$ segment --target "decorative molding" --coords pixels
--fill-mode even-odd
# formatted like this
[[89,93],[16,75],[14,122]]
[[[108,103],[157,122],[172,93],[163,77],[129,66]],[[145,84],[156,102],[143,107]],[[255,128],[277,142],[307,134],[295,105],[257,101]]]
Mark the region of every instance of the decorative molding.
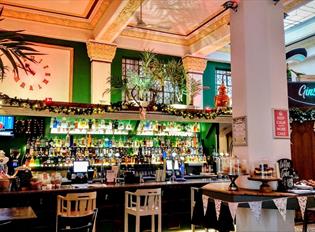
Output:
[[[284,2],[284,12],[288,12],[293,10],[302,5],[307,3],[309,1],[307,0],[298,0],[288,1],[288,0]],[[290,2],[288,3],[286,5],[286,2]]]
[[123,0],[128,2],[125,7],[121,10],[119,14],[115,20],[104,33],[104,35],[102,38],[103,41],[107,41],[110,42],[114,41],[114,40],[125,27],[130,19],[134,14],[139,7],[140,5],[140,1],[138,0]]
[[172,36],[164,36],[158,33],[149,33],[145,31],[138,30],[132,29],[124,29],[120,35],[121,36],[145,40],[150,40],[154,41],[159,42],[174,44],[185,46],[187,45],[187,43],[185,39],[180,38]]
[[[212,33],[214,33],[220,28],[226,25],[230,22],[230,14],[225,14],[225,15],[215,22],[206,27],[202,30],[189,37],[185,38],[181,38],[180,36],[168,36],[157,33],[148,32],[143,30],[127,29],[123,30],[121,34],[120,35],[122,36],[140,39],[147,40],[151,40],[159,42],[167,43],[185,46],[190,46],[208,36]],[[229,33],[229,31],[226,32]]]
[[[230,14],[226,14],[223,16],[215,22],[211,24],[203,30],[200,31],[193,36],[187,40],[187,45],[191,45],[202,39],[212,33],[214,33],[220,28],[230,23]],[[230,33],[229,29],[226,33]]]
[[117,45],[113,44],[102,43],[94,41],[88,41],[87,44],[87,49],[90,60],[95,60],[99,61],[110,62],[111,63],[115,55],[116,51]]
[[192,73],[194,73],[203,74],[203,73],[205,69],[207,64],[207,60],[204,58],[187,55],[188,56],[183,57],[182,59],[183,65],[186,71]]
[[10,18],[14,18],[22,20],[32,21],[57,25],[62,26],[78,28],[83,29],[87,29],[91,30],[92,26],[87,22],[82,21],[78,21],[66,18],[60,18],[52,16],[44,15],[37,14],[29,12],[22,12],[4,8],[2,16]]
[[4,8],[2,16],[10,18],[12,18],[24,20],[28,20],[38,22],[51,24],[68,27],[83,29],[87,29],[92,30],[105,12],[108,10],[109,5],[110,5],[108,1],[102,1],[98,9],[94,15],[91,21],[91,22],[79,20],[75,20],[64,17],[63,18],[47,15],[38,14],[29,12],[25,12],[17,11],[12,9]]

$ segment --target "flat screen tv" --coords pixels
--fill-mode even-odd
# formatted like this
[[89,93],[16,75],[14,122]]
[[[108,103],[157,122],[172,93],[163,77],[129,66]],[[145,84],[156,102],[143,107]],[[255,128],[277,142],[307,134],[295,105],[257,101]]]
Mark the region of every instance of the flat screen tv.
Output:
[[6,116],[0,115],[0,136],[12,136],[14,135],[13,131],[14,127],[14,117],[12,116]]

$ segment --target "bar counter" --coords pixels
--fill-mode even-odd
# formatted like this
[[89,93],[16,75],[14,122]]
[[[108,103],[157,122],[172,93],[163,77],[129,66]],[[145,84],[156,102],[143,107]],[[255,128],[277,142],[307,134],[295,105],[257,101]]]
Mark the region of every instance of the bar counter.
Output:
[[[207,184],[225,180],[213,180],[209,178],[202,179],[195,179],[183,181],[163,182],[148,182],[137,184],[90,184],[86,186],[82,185],[61,185],[60,189],[42,190],[31,190],[8,192],[0,192],[0,208],[11,207],[31,206],[38,217],[32,224],[32,232],[39,231],[55,231],[56,200],[58,195],[65,195],[66,193],[97,191],[97,208],[99,209],[97,219],[97,231],[123,231],[124,207],[124,194],[125,190],[134,191],[141,188],[162,188],[162,218],[163,230],[172,227],[177,227],[185,225],[186,227],[190,225],[190,211],[191,207],[190,192],[190,187],[201,187]],[[143,220],[142,229],[150,228],[149,221]],[[130,218],[131,225],[134,218]]]

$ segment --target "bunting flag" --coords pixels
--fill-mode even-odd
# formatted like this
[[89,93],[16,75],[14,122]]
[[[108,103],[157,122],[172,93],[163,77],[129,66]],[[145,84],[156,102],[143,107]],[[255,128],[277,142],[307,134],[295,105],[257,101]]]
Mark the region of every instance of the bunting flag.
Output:
[[256,202],[248,202],[249,205],[251,210],[253,213],[257,221],[260,221],[261,219],[261,213],[262,205],[262,201],[258,201]]
[[217,219],[218,221],[219,217],[221,208],[221,205],[222,201],[217,199],[214,199],[215,205],[215,207]]
[[239,203],[235,202],[228,202],[229,209],[233,220],[235,220],[236,213],[238,206]]
[[206,214],[206,211],[207,209],[209,196],[203,195],[202,196],[203,207],[204,215]]
[[304,221],[304,215],[307,202],[307,196],[301,196],[297,197],[301,212],[302,218]]
[[283,220],[286,220],[287,202],[287,198],[275,198],[277,199],[273,199],[274,204],[275,204],[283,218]]

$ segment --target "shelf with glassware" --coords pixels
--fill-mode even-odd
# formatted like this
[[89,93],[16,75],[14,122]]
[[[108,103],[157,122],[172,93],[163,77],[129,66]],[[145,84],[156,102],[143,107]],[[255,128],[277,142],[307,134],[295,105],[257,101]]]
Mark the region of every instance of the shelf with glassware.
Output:
[[[26,146],[26,157],[30,159],[30,166],[36,168],[67,168],[72,166],[74,160],[88,160],[92,166],[108,166],[120,164],[128,165],[139,164],[153,164],[160,165],[162,162],[163,151],[170,155],[175,153],[180,160],[190,164],[201,164],[206,161],[203,155],[203,150],[198,138],[199,125],[195,123],[160,122],[144,121],[118,121],[85,119],[57,118],[52,118],[50,126],[51,131],[50,138],[39,138],[29,139]],[[94,132],[98,130],[111,131],[119,130],[122,133],[103,134]],[[75,133],[77,129],[81,133]],[[83,134],[83,131],[90,132]],[[176,131],[177,135],[173,135]]]

